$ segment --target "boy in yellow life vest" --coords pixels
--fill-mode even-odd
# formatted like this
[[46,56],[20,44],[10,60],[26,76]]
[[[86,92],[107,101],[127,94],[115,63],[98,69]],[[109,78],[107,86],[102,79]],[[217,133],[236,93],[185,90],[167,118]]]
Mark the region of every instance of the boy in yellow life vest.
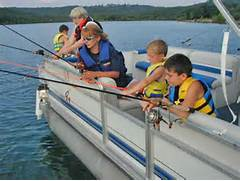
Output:
[[63,26],[62,24],[59,28],[59,32],[54,36],[53,40],[54,50],[57,52],[59,52],[67,41],[68,41],[68,33],[69,29],[68,26],[67,26],[63,24]]
[[[216,112],[213,101],[210,88],[205,82],[204,80],[198,79],[199,80],[192,78],[192,66],[191,62],[188,57],[182,54],[175,54],[169,58],[166,62],[164,66],[166,70],[166,75],[165,77],[169,84],[170,85],[169,90],[168,98],[164,98],[161,103],[169,107],[170,112],[175,114],[182,118],[188,118],[189,114],[195,111],[199,111],[199,112],[213,116],[216,116],[215,112]],[[149,110],[157,105],[154,103],[149,103],[144,106],[142,110]]]
[[168,50],[168,45],[162,40],[155,40],[151,42],[150,42],[147,47],[147,56],[151,64],[148,68],[146,73],[146,77],[142,80],[133,82],[128,86],[128,90],[124,91],[123,92],[124,95],[135,95],[139,93],[143,93],[144,97],[147,98],[157,98],[161,97],[167,93],[168,86],[167,83],[164,78],[165,72],[164,66],[165,58],[167,54]]

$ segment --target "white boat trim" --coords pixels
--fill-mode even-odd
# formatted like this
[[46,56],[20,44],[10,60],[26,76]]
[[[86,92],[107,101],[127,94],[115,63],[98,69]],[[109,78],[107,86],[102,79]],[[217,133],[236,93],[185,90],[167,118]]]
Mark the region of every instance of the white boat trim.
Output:
[[[66,101],[58,95],[52,91],[51,91],[48,93],[52,96],[67,108],[75,114],[98,132],[98,133],[103,134],[102,130],[102,126],[92,119],[85,114],[81,111]],[[112,142],[128,154],[142,165],[144,166],[146,165],[146,161],[144,156],[126,143],[113,134],[111,133],[109,133],[109,140]],[[154,173],[159,177],[162,179],[168,179],[170,180],[175,179],[175,178],[157,165],[155,165],[154,168]]]

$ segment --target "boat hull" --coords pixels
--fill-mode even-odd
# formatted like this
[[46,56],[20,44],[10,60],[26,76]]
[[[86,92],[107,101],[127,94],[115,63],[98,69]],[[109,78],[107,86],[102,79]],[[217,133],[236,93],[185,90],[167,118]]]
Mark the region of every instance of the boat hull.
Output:
[[[146,126],[143,120],[137,119],[141,112],[140,108],[135,110],[137,116],[133,117],[134,111],[130,114],[131,108],[123,110],[104,101],[105,117],[108,129],[107,143],[104,139],[104,126],[102,120],[102,116],[100,100],[101,97],[99,93],[88,91],[71,86],[58,84],[50,82],[43,82],[48,84],[49,89],[49,97],[48,99],[51,109],[45,109],[44,113],[49,123],[51,129],[66,145],[89,169],[98,179],[146,179],[146,165],[146,141],[145,143]],[[174,123],[173,128],[169,129],[167,125],[161,125],[161,131],[150,130],[153,138],[154,168],[154,179],[233,179],[240,178],[239,169],[239,140],[238,127],[232,125],[229,129],[233,134],[229,134],[225,141],[221,136],[212,135],[211,127],[219,126],[219,129],[225,126],[223,121],[195,113],[193,116],[194,121],[189,120],[190,125],[182,125],[178,123]],[[73,74],[78,76],[78,72],[73,68],[62,62],[54,62],[50,60],[45,62],[40,71],[40,76],[43,77],[60,81],[69,82],[86,86],[84,83],[74,78]],[[207,118],[212,124],[207,127],[207,120],[201,125],[194,124],[200,121]],[[61,121],[50,116],[53,110],[61,119]],[[168,114],[163,114],[165,119],[168,119]],[[234,142],[228,141],[233,140]]]
[[44,113],[47,114],[48,122],[50,128],[55,135],[66,145],[77,158],[83,162],[83,163],[91,172],[97,179],[116,180],[114,179],[121,180],[125,180],[133,178],[129,175],[108,157],[102,153],[104,152],[86,138],[86,133],[82,128],[81,133],[77,130],[69,123],[55,111],[52,108],[47,112]]

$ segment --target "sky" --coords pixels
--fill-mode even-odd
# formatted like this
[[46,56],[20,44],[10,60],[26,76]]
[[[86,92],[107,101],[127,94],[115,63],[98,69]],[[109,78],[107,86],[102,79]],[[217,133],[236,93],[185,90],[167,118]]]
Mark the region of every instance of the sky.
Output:
[[169,7],[174,6],[183,6],[190,5],[203,2],[206,2],[206,0],[0,0],[0,7],[56,7],[72,5],[89,6],[93,5],[120,4],[139,4],[144,5],[161,6],[165,6]]

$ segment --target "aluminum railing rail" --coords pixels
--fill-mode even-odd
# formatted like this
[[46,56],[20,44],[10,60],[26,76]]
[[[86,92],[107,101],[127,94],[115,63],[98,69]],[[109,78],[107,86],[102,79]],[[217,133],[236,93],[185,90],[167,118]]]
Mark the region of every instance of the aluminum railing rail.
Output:
[[213,0],[213,1],[215,5],[223,16],[228,23],[231,27],[236,33],[240,38],[240,26],[239,28],[238,24],[234,18],[228,10],[222,1],[223,0]]

